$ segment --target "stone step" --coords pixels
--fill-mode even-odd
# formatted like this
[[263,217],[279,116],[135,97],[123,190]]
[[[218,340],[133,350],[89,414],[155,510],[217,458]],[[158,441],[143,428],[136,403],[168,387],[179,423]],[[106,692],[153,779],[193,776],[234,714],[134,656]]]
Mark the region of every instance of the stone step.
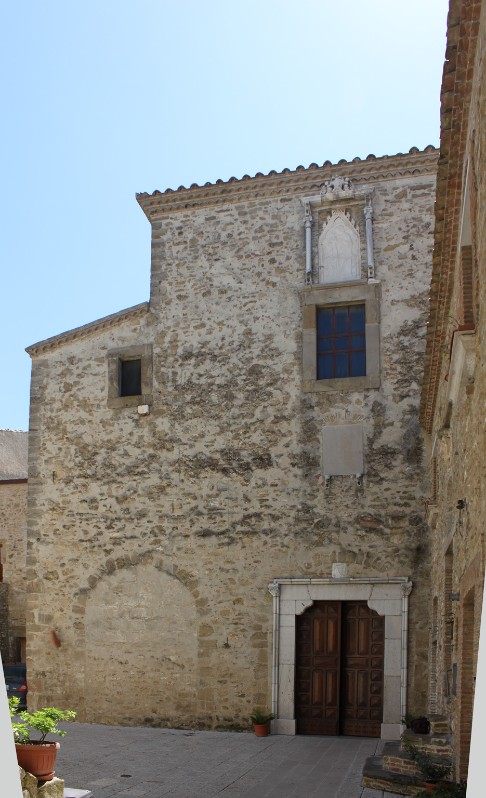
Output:
[[401,749],[399,742],[390,742],[385,744],[382,754],[383,762],[383,769],[392,773],[397,773],[421,778],[421,772],[409,754]]
[[450,735],[450,723],[448,717],[444,715],[434,714],[436,715],[429,715],[428,719],[431,725],[430,734],[443,734]]
[[417,734],[407,730],[402,734],[401,750],[406,751],[405,746],[407,742],[412,744],[428,753],[432,756],[439,757],[447,757],[451,758],[452,754],[451,734]]
[[384,769],[382,756],[374,756],[368,758],[363,769],[362,786],[366,788],[384,791],[402,795],[415,795],[424,789],[424,783],[416,777],[398,773],[393,773]]

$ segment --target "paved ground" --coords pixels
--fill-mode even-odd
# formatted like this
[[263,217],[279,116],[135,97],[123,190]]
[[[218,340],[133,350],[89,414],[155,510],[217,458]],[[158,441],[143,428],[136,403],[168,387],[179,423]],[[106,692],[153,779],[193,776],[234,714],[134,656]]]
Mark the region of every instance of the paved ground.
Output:
[[380,740],[366,738],[297,736],[273,736],[258,738],[251,734],[116,727],[74,723],[68,725],[68,734],[62,741],[56,765],[56,773],[69,787],[90,789],[94,798],[217,798],[351,798],[392,798],[392,794],[362,788],[360,784],[362,767],[366,758],[375,753],[380,745]]

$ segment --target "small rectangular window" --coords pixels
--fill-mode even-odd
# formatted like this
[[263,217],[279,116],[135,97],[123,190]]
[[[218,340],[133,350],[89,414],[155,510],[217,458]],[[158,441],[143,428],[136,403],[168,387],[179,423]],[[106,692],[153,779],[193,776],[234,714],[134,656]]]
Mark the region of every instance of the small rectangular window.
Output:
[[365,304],[344,306],[328,306],[317,309],[317,380],[365,376],[366,372],[365,310]]
[[131,396],[138,396],[142,394],[141,381],[141,367],[142,363],[141,359],[120,360],[120,396],[124,397]]
[[152,344],[140,344],[115,349],[107,351],[107,406],[111,408],[124,408],[135,407],[139,405],[151,405],[153,400],[152,392],[153,386]]

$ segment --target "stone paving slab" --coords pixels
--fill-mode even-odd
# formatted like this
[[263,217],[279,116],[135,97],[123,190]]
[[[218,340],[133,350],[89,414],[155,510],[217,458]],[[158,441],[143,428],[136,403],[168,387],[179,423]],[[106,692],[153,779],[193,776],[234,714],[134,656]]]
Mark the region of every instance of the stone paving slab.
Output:
[[74,788],[92,791],[93,798],[211,798],[292,798],[395,798],[392,794],[361,787],[361,773],[366,758],[378,753],[380,740],[367,738],[270,735],[266,738],[256,738],[254,734],[109,726],[94,724],[69,723],[68,734],[62,741],[56,764],[56,774]]

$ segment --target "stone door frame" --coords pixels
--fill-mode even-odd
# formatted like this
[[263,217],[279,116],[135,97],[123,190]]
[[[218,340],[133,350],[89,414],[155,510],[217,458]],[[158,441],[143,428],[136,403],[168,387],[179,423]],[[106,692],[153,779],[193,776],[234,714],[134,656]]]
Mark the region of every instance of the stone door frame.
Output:
[[381,727],[381,739],[399,739],[403,727],[401,721],[406,712],[407,702],[407,670],[408,598],[413,586],[408,577],[370,578],[276,578],[267,586],[273,597],[272,711],[277,717],[272,723],[272,732],[279,734],[296,735],[294,691],[295,687],[295,619],[316,601],[366,601],[369,607],[385,618],[384,690],[383,701],[383,721]]

